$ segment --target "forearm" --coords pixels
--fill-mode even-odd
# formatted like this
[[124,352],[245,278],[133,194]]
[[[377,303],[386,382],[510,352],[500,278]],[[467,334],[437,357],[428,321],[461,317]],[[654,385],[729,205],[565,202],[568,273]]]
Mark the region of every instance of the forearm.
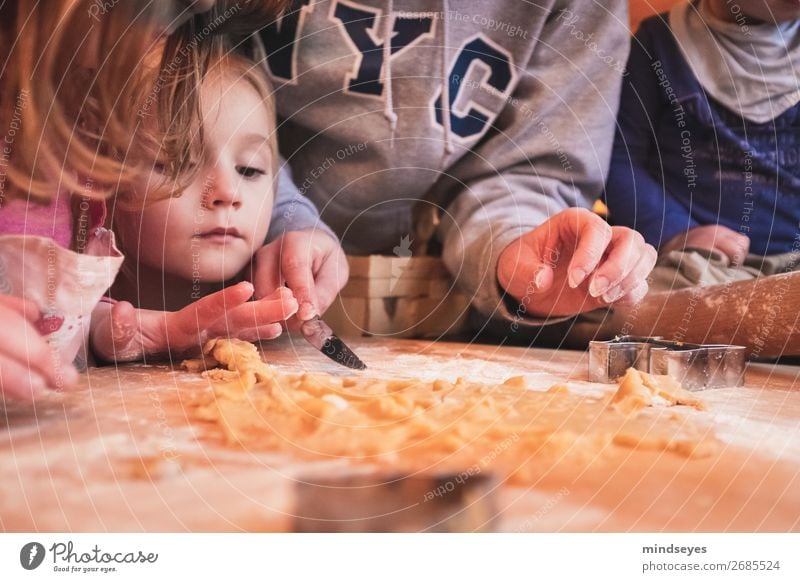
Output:
[[302,194],[293,181],[290,169],[285,160],[281,159],[275,199],[268,235],[265,242],[272,242],[287,232],[306,230],[319,230],[338,240],[335,234],[320,218],[319,213],[312,201]]
[[[509,310],[497,281],[498,259],[505,248],[512,242],[568,208],[577,207],[588,208],[600,196],[607,173],[619,99],[622,69],[627,57],[629,33],[624,25],[625,2],[617,1],[604,6],[598,4],[588,8],[576,2],[563,2],[563,6],[573,7],[578,20],[565,8],[545,28],[528,65],[529,74],[520,82],[511,105],[503,114],[497,132],[480,143],[476,162],[457,176],[466,187],[448,208],[452,221],[444,221],[439,233],[444,245],[443,258],[464,291],[472,297],[474,306],[484,315],[539,325],[546,320],[531,318],[525,310]],[[565,31],[565,19],[574,27],[586,27],[596,34],[592,46]],[[597,50],[602,50],[607,59],[598,59]],[[545,321],[550,324],[563,318]]]

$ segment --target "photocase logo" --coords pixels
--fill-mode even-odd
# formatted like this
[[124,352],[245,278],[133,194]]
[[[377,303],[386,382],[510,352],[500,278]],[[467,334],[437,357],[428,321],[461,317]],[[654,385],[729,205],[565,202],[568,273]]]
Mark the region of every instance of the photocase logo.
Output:
[[393,251],[395,255],[399,258],[406,258],[412,256],[412,252],[410,248],[411,244],[413,241],[409,235],[401,237],[400,245],[394,247]]
[[31,542],[24,545],[20,552],[20,562],[22,567],[27,570],[33,570],[40,566],[45,557],[45,549],[42,544],[35,542]]
[[393,252],[396,258],[404,260],[399,261],[392,259],[392,263],[391,267],[392,275],[390,282],[390,291],[392,291],[400,278],[408,264],[407,259],[412,256],[411,245],[412,241],[409,235],[401,237],[400,245],[394,247]]

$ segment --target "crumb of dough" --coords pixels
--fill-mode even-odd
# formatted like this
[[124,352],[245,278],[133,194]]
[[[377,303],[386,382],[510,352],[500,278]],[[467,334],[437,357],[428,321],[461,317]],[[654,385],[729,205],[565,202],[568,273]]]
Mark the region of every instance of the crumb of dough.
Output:
[[[181,365],[189,372],[200,372],[215,384],[215,390],[226,393],[228,397],[235,398],[245,397],[246,393],[258,384],[268,384],[275,376],[273,371],[262,359],[255,345],[249,342],[237,339],[219,339],[209,340],[203,348],[203,353],[200,359],[185,360]],[[228,370],[219,369],[215,366],[226,365]]]
[[654,397],[659,397],[672,405],[686,405],[701,410],[706,409],[704,403],[690,392],[686,390],[674,379],[668,376],[654,376],[630,367],[621,380],[617,391],[611,399],[612,406],[624,414],[633,414],[646,407],[654,405]]
[[577,395],[561,384],[543,392],[528,389],[524,377],[515,377],[496,385],[474,383],[462,378],[455,381],[387,380],[308,373],[300,375],[280,374],[262,360],[256,348],[248,342],[221,339],[210,342],[204,351],[227,368],[204,371],[214,389],[191,403],[196,418],[218,425],[229,444],[255,449],[282,451],[304,458],[335,458],[388,466],[395,470],[462,470],[466,467],[497,471],[519,482],[532,482],[541,471],[541,460],[567,459],[587,462],[616,449],[666,451],[692,458],[714,455],[721,445],[711,430],[667,407],[682,403],[702,409],[702,403],[674,382],[632,370],[625,376],[615,394],[601,398]]
[[211,358],[201,358],[184,360],[181,364],[182,368],[191,373],[201,373],[207,370],[213,369],[219,366],[219,362],[217,362]]

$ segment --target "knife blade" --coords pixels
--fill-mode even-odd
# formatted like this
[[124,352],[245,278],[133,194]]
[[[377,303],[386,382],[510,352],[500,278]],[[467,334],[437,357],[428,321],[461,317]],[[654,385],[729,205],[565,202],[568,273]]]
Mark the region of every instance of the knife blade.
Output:
[[301,326],[301,332],[307,341],[324,355],[335,362],[346,367],[357,370],[363,370],[367,367],[344,342],[339,337],[334,334],[332,330],[327,324],[323,322],[319,316],[318,316],[304,322]]

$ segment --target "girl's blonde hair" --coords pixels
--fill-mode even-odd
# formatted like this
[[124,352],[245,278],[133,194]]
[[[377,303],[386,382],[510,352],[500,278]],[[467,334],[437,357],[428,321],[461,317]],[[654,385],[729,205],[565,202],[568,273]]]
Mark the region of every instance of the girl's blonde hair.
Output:
[[[224,75],[248,82],[257,92],[268,112],[270,119],[275,119],[275,107],[272,87],[263,62],[261,42],[256,38],[232,35],[220,36],[202,44],[194,43],[189,29],[183,37],[177,36],[168,40],[164,49],[158,79],[154,86],[158,89],[143,100],[153,120],[139,127],[139,147],[148,151],[147,159],[159,161],[164,177],[161,188],[146,193],[148,202],[179,193],[194,179],[199,166],[191,161],[202,159],[204,154],[204,131],[200,106],[200,95],[203,82],[211,75]],[[120,209],[141,208],[141,200],[134,189],[116,198]],[[274,165],[271,169],[274,180],[277,176],[277,138],[273,125],[270,144]],[[164,62],[168,55],[177,55],[168,61]]]
[[[271,173],[274,193],[278,174],[278,152],[275,103],[272,86],[263,65],[223,44],[210,43],[196,50],[193,56],[196,60],[190,74],[180,78],[171,78],[169,89],[161,91],[167,96],[158,100],[159,105],[153,105],[155,121],[139,126],[138,139],[152,149],[151,158],[157,160],[163,179],[158,183],[148,182],[148,192],[140,192],[137,186],[128,191],[121,190],[115,197],[114,207],[124,212],[137,212],[146,206],[167,196],[179,195],[195,178],[203,165],[195,162],[203,159],[205,152],[204,128],[201,110],[201,92],[203,83],[213,78],[246,82],[256,91],[264,106],[271,124],[269,139],[271,154]],[[170,120],[187,130],[179,134],[169,125],[162,127],[159,123]]]
[[[148,98],[165,72],[164,90],[156,98],[184,103],[184,114],[169,119],[171,108],[152,107],[162,131],[159,147],[168,160],[167,171],[177,178],[192,144],[188,143],[189,128],[197,117],[197,93],[182,89],[196,84],[200,58],[205,46],[237,44],[254,30],[266,25],[288,4],[290,0],[218,0],[213,10],[194,17],[166,41],[157,75],[142,75],[143,57],[154,47],[156,21],[173,2],[166,0],[38,0],[34,2],[0,2],[0,133],[0,199],[32,196],[32,200],[47,203],[59,188],[73,194],[103,199],[116,190],[132,188],[144,167],[151,167],[155,145],[138,130]],[[84,52],[99,55],[91,68],[82,67],[77,55]]]

